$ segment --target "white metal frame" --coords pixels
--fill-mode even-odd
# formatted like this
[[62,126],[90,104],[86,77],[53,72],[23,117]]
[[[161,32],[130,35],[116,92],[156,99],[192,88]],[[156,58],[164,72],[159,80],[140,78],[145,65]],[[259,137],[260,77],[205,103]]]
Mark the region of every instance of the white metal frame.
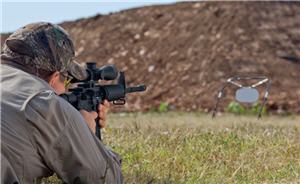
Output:
[[[264,76],[253,76],[249,77],[245,76],[236,76],[228,79],[218,92],[216,104],[215,104],[212,115],[213,119],[216,115],[217,111],[220,101],[223,96],[225,88],[230,84],[236,86],[240,88],[247,87],[251,88],[255,88],[263,84],[266,84],[266,88],[262,103],[258,113],[258,119],[261,118],[261,115],[263,108],[265,105],[267,101],[269,95],[269,91],[271,86],[271,80]],[[244,86],[238,82],[240,81],[244,81],[246,80],[258,80],[258,82],[252,85],[248,86]]]

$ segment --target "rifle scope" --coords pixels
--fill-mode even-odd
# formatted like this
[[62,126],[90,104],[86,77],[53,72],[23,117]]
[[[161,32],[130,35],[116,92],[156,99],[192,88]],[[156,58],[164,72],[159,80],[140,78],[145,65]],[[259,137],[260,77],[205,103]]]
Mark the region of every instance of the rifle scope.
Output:
[[87,74],[87,78],[83,80],[78,80],[75,78],[72,79],[71,83],[85,82],[90,81],[107,80],[112,80],[116,79],[118,75],[118,71],[114,65],[107,65],[100,68],[97,68],[95,62],[87,62],[86,65],[87,66],[86,70]]

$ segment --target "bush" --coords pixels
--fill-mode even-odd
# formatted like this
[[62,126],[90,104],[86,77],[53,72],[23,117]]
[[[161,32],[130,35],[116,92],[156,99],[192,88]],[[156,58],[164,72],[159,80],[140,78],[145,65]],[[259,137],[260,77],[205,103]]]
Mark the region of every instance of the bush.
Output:
[[226,110],[226,111],[236,114],[245,114],[246,112],[245,108],[238,103],[234,101],[232,102],[230,102],[227,107]]
[[[233,101],[229,103],[226,109],[226,111],[232,113],[240,115],[247,115],[245,114],[252,115],[256,115],[258,114],[261,107],[261,104],[259,103],[255,103],[250,106],[246,107],[242,106],[240,103]],[[266,114],[267,113],[267,109],[266,106],[264,106],[262,111],[262,115]]]
[[[250,110],[251,112],[251,114],[258,114],[261,107],[261,104],[260,103],[256,103],[252,105]],[[262,113],[260,114],[265,115],[267,113],[267,109],[265,105],[262,110]]]
[[158,112],[167,112],[169,109],[169,104],[165,102],[161,102],[163,103],[160,103],[158,110]]

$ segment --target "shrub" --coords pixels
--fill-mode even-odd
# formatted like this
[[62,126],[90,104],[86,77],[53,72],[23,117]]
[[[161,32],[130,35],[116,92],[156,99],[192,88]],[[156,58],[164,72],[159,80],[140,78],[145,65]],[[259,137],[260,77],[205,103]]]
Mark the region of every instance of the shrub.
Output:
[[245,114],[246,112],[245,108],[241,105],[238,103],[234,101],[232,102],[230,102],[227,107],[226,110],[226,111],[236,114]]
[[158,110],[158,112],[167,112],[169,109],[169,104],[165,102],[161,102],[163,103],[160,103]]
[[[233,101],[231,102],[230,102],[226,108],[226,111],[232,113],[240,115],[244,115],[247,114],[252,115],[256,115],[258,114],[261,107],[261,104],[259,103],[255,103],[250,106],[244,106],[237,102]],[[262,115],[263,115],[267,113],[267,109],[266,106],[264,106],[262,111]]]

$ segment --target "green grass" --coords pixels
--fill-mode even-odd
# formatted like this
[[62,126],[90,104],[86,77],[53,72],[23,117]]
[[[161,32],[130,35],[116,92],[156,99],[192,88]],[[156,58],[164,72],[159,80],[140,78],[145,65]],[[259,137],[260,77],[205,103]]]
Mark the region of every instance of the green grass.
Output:
[[[152,113],[144,114],[140,113],[126,114],[110,114],[108,127],[104,133],[104,142],[123,157],[123,171],[126,183],[183,183],[187,184],[198,183],[300,183],[300,116],[279,117],[279,116],[264,117],[259,121],[253,116],[240,116],[226,115],[220,116],[214,119],[207,115],[199,113],[167,112],[169,113]],[[55,176],[45,182],[59,183]]]

